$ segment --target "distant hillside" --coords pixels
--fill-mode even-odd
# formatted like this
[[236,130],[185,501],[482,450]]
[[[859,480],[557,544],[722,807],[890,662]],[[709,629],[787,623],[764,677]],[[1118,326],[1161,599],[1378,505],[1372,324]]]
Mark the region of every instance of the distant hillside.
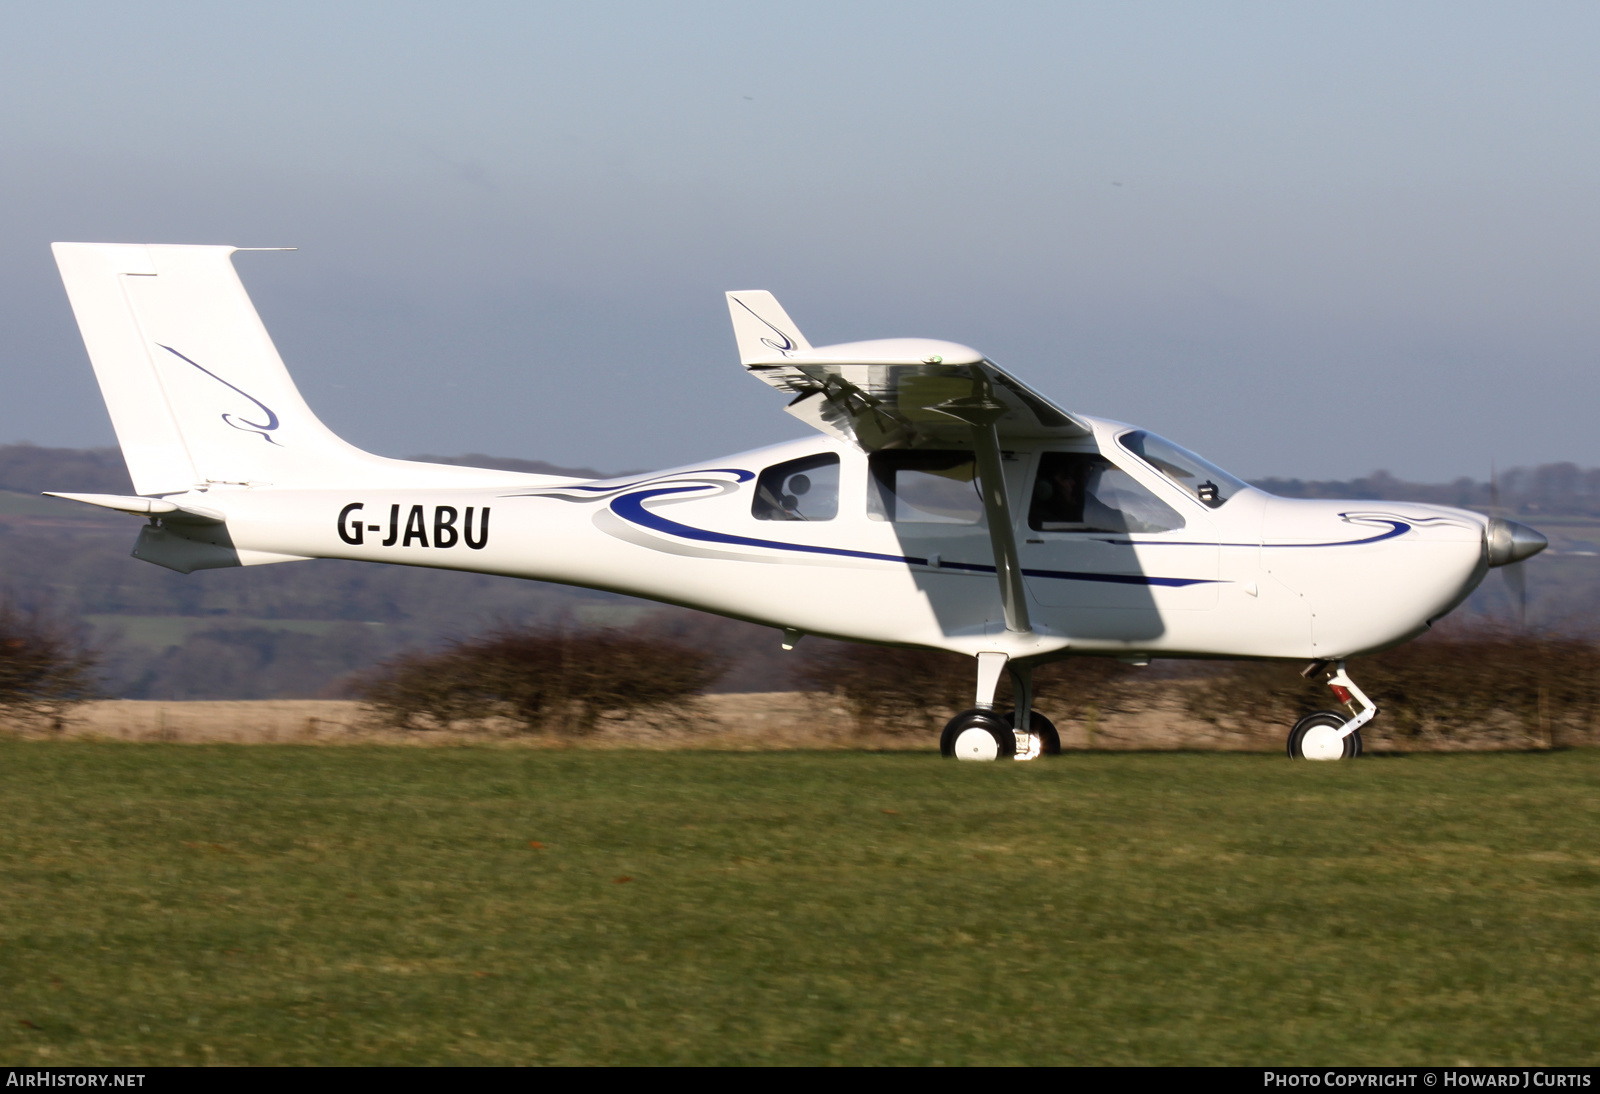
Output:
[[132,485],[119,449],[111,448],[75,449],[42,447],[30,444],[0,445],[0,490],[29,494],[51,491],[94,493],[132,494]]
[[1490,483],[1463,477],[1444,484],[1409,483],[1381,470],[1355,480],[1308,481],[1297,479],[1265,478],[1253,484],[1278,496],[1309,498],[1339,498],[1414,501],[1482,510],[1496,506],[1509,515],[1537,516],[1600,517],[1600,468],[1582,469],[1572,463],[1554,463],[1531,468],[1512,468],[1497,474],[1498,500]]

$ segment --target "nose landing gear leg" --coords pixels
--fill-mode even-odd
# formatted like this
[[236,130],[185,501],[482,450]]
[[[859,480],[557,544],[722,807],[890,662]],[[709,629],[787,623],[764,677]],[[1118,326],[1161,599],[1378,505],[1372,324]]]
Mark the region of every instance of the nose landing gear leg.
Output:
[[1326,682],[1334,695],[1351,713],[1350,718],[1333,711],[1318,711],[1301,718],[1291,730],[1287,744],[1288,756],[1293,759],[1324,760],[1354,759],[1362,753],[1360,729],[1377,715],[1379,707],[1350,679],[1343,661],[1338,661],[1330,671],[1328,661],[1314,661],[1301,673],[1308,679],[1326,672]]

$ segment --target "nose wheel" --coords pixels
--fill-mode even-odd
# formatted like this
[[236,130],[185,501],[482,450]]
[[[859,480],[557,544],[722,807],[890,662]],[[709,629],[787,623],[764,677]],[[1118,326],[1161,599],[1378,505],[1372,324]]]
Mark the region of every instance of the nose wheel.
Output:
[[1351,711],[1349,717],[1334,711],[1318,711],[1301,718],[1290,731],[1287,743],[1288,756],[1292,759],[1330,761],[1358,758],[1363,750],[1360,729],[1378,713],[1378,708],[1350,678],[1341,660],[1330,670],[1327,660],[1309,664],[1302,674],[1308,678],[1326,674],[1325,681],[1336,698]]
[[1287,747],[1289,758],[1324,761],[1356,758],[1362,753],[1362,746],[1359,728],[1346,735],[1341,733],[1350,720],[1337,712],[1318,711],[1301,718],[1290,731]]

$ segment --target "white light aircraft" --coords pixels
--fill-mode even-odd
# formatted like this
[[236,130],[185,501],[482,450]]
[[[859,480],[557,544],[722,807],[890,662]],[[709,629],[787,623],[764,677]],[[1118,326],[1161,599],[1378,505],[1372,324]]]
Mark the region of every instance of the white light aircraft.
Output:
[[[1489,571],[1536,554],[1547,540],[1526,526],[1472,512],[1416,503],[1284,499],[1267,494],[1146,430],[1065,411],[966,345],[923,339],[892,339],[813,347],[767,291],[726,294],[743,369],[789,396],[786,410],[819,435],[655,474],[590,481],[388,459],[356,449],[327,430],[301,398],[232,267],[233,247],[56,243],[53,249],[138,496],[54,495],[146,517],[132,555],[180,572],[327,557],[463,570],[585,586],[681,605],[781,628],[786,648],[806,635],[962,652],[975,658],[975,706],[950,721],[941,739],[943,754],[970,760],[1027,759],[1060,749],[1056,730],[1032,708],[1032,669],[1067,656],[1296,659],[1324,678],[1350,713],[1309,714],[1290,730],[1288,754],[1316,760],[1354,757],[1375,707],[1344,671],[1345,659],[1408,641],[1461,603]],[[1012,675],[1015,711],[995,705],[1004,672]]]

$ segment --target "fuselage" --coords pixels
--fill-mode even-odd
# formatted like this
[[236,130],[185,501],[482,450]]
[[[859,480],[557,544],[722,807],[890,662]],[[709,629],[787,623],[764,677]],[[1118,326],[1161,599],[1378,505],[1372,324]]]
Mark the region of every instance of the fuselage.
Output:
[[[1242,485],[1211,498],[1128,447],[1132,426],[1085,418],[1093,437],[1015,445],[1004,453],[1005,478],[1029,600],[1032,632],[1008,631],[996,591],[995,560],[981,508],[965,500],[961,449],[883,456],[821,435],[626,480],[571,481],[535,476],[513,486],[306,490],[219,485],[173,498],[225,514],[227,541],[242,554],[335,558],[474,571],[615,591],[813,634],[863,641],[1043,659],[1085,653],[1187,657],[1338,659],[1404,642],[1461,602],[1486,574],[1485,517],[1468,511],[1411,503],[1283,499]],[[1097,496],[1061,500],[1065,470],[1093,461]]]

